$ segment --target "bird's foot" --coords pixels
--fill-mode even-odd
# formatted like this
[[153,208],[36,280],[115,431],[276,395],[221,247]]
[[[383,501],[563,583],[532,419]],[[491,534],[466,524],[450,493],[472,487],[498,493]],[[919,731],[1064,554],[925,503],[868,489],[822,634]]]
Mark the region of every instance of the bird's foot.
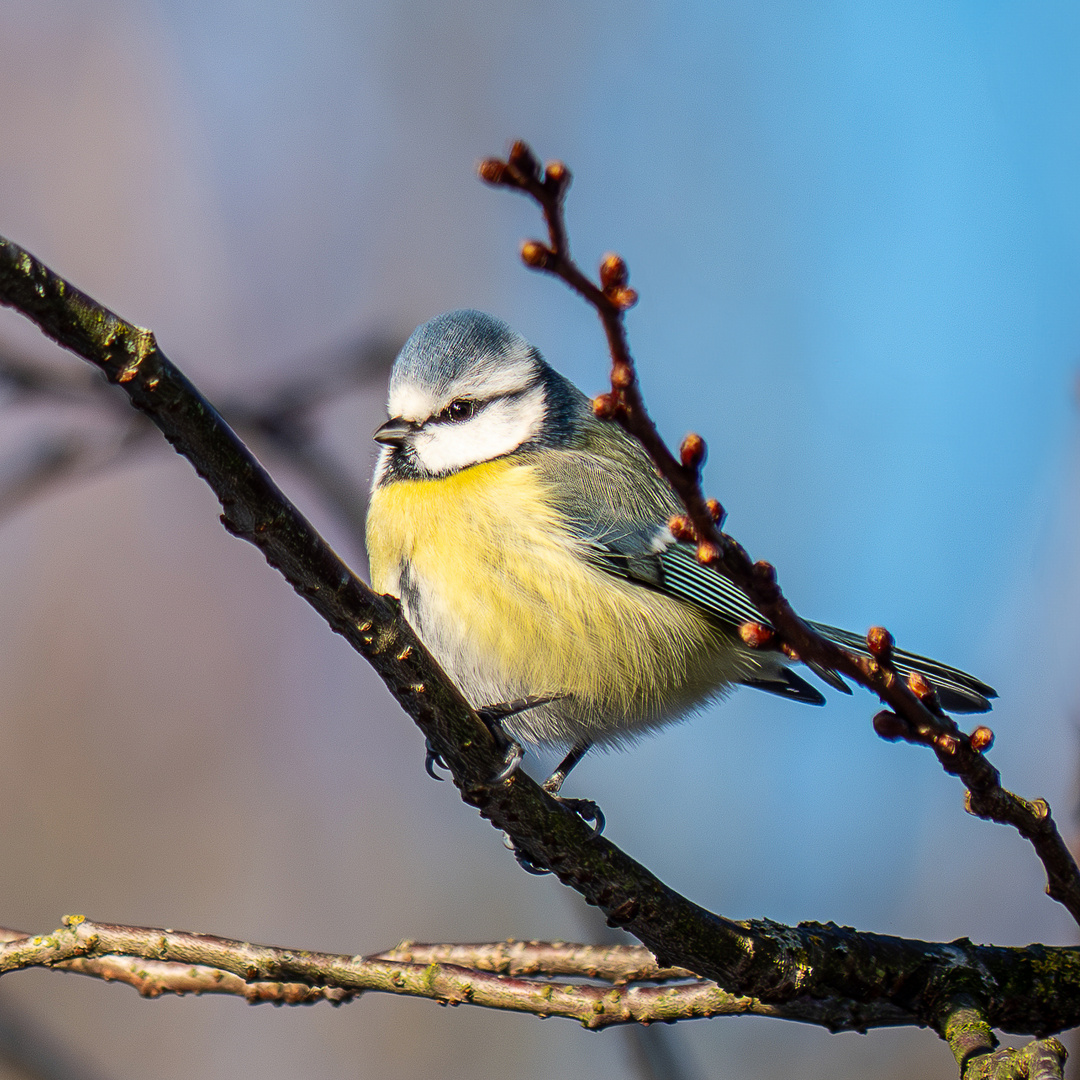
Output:
[[564,782],[569,774],[591,748],[591,741],[584,740],[574,745],[557,768],[542,785],[544,790],[588,823],[592,824],[594,837],[602,834],[606,823],[605,817],[597,803],[592,800],[567,798],[561,797],[559,793]]
[[[592,826],[592,839],[601,835],[605,826],[605,816],[596,802],[586,799],[564,798],[554,793],[553,798]],[[528,873],[539,876],[552,873],[550,868],[531,859],[517,848],[509,834],[503,831],[503,842],[507,849],[512,851],[519,866]]]
[[528,873],[537,876],[543,876],[553,873],[549,868],[532,860],[517,848],[509,834],[503,831],[503,842],[505,847],[512,852],[520,867]]
[[496,743],[505,753],[504,766],[487,782],[492,786],[498,785],[514,774],[520,765],[524,755],[524,749],[517,741],[508,736],[502,727],[502,721],[527,710],[549,703],[556,699],[549,697],[525,697],[508,702],[493,704],[476,709],[476,714],[489,730]]
[[518,770],[524,755],[524,748],[505,733],[499,721],[529,706],[516,702],[512,702],[483,707],[476,709],[477,716],[488,729],[496,745],[504,753],[504,763],[488,781],[488,786],[496,786],[508,779]]
[[598,804],[594,801],[588,799],[566,798],[554,795],[557,800],[592,826],[593,838],[600,836],[603,832],[606,825],[606,818]]
[[489,786],[496,786],[508,779],[517,771],[523,759],[524,753],[522,746],[515,741],[507,739],[504,734],[505,750],[504,764],[488,781]]
[[427,739],[425,743],[426,754],[425,761],[425,769],[428,775],[433,779],[441,782],[446,778],[438,775],[434,769],[437,767],[450,772],[449,768],[441,755],[433,746],[430,739]]

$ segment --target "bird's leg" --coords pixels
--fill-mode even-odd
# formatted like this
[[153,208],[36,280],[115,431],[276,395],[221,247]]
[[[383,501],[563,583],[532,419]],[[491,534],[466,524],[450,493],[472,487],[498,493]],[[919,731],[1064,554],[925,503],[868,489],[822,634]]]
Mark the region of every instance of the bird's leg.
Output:
[[543,789],[549,794],[557,797],[562,785],[571,771],[581,760],[592,746],[591,740],[584,740],[574,744],[557,768],[543,783]]
[[489,784],[496,785],[508,779],[519,767],[524,754],[522,746],[506,734],[501,725],[501,721],[525,711],[551,702],[556,699],[551,697],[526,697],[507,702],[476,708],[476,714],[489,730],[498,746],[505,751],[505,761],[503,767],[489,780]]
[[581,760],[593,745],[590,740],[583,740],[574,744],[557,768],[542,785],[544,790],[576,813],[587,822],[592,823],[594,835],[601,835],[605,826],[605,818],[597,803],[591,800],[563,798],[559,794],[562,785],[571,771]]

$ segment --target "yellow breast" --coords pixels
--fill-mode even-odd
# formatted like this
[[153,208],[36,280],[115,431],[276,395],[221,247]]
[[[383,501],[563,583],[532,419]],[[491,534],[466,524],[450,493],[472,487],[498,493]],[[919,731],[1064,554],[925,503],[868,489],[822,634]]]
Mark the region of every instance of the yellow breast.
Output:
[[448,673],[476,705],[528,695],[570,695],[582,712],[582,719],[620,716],[627,728],[646,726],[678,714],[735,678],[731,643],[696,609],[675,599],[611,575],[582,558],[583,545],[551,505],[533,468],[512,458],[501,458],[437,479],[398,481],[376,489],[371,499],[367,533],[373,587],[402,597],[407,615]]

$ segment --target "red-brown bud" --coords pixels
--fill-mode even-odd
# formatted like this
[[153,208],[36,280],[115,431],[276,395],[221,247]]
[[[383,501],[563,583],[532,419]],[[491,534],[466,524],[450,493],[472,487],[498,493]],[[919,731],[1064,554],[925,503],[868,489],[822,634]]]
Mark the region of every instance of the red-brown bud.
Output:
[[933,743],[937,751],[941,754],[949,756],[955,755],[959,747],[959,741],[955,736],[945,733],[941,733],[934,737]]
[[684,439],[680,448],[680,458],[684,468],[697,470],[702,467],[707,455],[707,447],[703,438],[695,433],[690,433]]
[[698,544],[696,555],[698,562],[705,566],[712,565],[720,560],[722,554],[720,548],[714,543],[707,541],[703,541]]
[[725,516],[725,511],[721,503],[716,498],[709,498],[706,503],[707,509],[713,521],[719,525]]
[[986,752],[992,747],[995,737],[993,731],[984,725],[979,725],[971,734],[969,738],[969,744],[972,750],[981,754]]
[[520,251],[522,260],[529,266],[536,269],[544,269],[553,254],[546,246],[536,240],[527,240],[522,243]]
[[601,419],[610,419],[614,414],[616,406],[615,394],[609,393],[603,393],[592,399],[592,406],[594,415]]
[[617,253],[608,253],[600,263],[600,280],[602,288],[606,291],[626,287],[628,280],[628,269],[623,259]]
[[685,515],[675,515],[668,520],[668,527],[674,537],[678,540],[684,542],[694,542],[696,539],[696,531],[689,517]]
[[893,636],[885,627],[876,626],[869,629],[866,638],[868,647],[871,654],[877,659],[888,660],[891,655],[894,642]]
[[931,697],[934,692],[932,687],[926,678],[919,671],[912,671],[908,678],[908,687],[915,696],[921,700]]
[[540,174],[540,164],[528,145],[524,141],[518,140],[511,147],[508,157],[509,163],[525,176],[530,179],[538,179]]
[[481,161],[478,167],[478,173],[481,179],[488,184],[497,185],[505,182],[507,170],[506,163],[498,159],[491,158]]
[[774,566],[766,560],[759,560],[753,564],[752,570],[756,579],[767,584],[775,584],[776,580],[776,571]]
[[572,175],[563,162],[555,160],[548,163],[545,168],[545,182],[549,188],[553,188],[560,196],[571,183]]
[[904,718],[884,709],[873,717],[873,724],[875,732],[883,739],[894,742],[907,737],[910,732],[910,726]]
[[773,640],[776,632],[770,627],[758,622],[749,621],[741,624],[738,631],[741,640],[751,648],[756,649],[768,646]]
[[627,287],[622,287],[610,291],[607,294],[613,303],[622,310],[627,310],[633,307],[638,301],[638,293],[634,289]]
[[613,365],[611,373],[611,384],[618,390],[624,390],[630,387],[634,381],[634,372],[630,365],[622,362],[618,362]]

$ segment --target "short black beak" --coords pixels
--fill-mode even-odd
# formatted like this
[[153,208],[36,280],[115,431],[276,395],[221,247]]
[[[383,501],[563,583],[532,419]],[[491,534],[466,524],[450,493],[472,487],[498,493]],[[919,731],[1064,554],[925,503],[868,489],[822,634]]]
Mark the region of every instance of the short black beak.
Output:
[[406,437],[417,429],[417,424],[397,417],[390,419],[380,426],[373,434],[373,439],[381,444],[398,447],[402,445]]

